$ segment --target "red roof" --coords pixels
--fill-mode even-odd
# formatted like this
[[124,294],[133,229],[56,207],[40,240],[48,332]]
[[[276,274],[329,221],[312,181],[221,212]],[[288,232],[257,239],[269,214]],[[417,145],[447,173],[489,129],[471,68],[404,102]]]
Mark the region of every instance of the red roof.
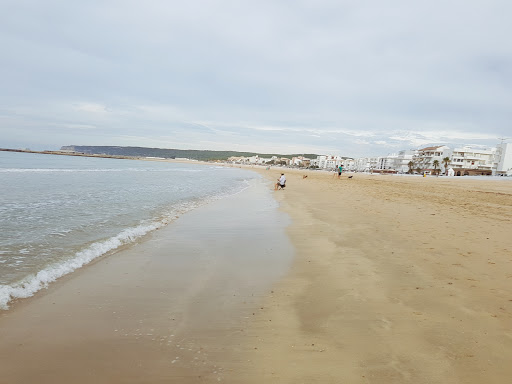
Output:
[[442,147],[443,146],[435,146],[433,147],[428,147],[421,149],[418,150],[420,151],[428,151],[435,150]]

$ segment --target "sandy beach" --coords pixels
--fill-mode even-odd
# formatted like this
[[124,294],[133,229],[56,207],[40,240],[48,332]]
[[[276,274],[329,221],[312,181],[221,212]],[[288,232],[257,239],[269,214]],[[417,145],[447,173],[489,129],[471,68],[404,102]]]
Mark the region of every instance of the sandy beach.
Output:
[[[508,383],[512,373],[512,181],[453,178],[384,176],[355,174],[350,180],[345,173],[340,180],[324,172],[285,171],[288,180],[286,190],[272,192],[282,212],[265,225],[258,221],[258,212],[273,209],[266,200],[260,202],[254,194],[247,200],[232,200],[190,213],[136,247],[107,257],[72,275],[0,315],[0,383],[91,383],[416,383]],[[269,192],[282,169],[255,169],[269,182],[265,186]],[[186,262],[164,258],[171,248],[196,259]],[[238,214],[248,202],[256,207],[250,218]]]
[[[288,180],[286,190],[274,194],[293,220],[288,232],[296,248],[296,259],[290,274],[275,287],[274,292],[265,302],[252,331],[255,337],[252,369],[245,382],[328,383],[507,383],[511,378],[512,342],[512,183],[508,181],[492,181],[449,178],[354,175],[350,180],[346,174],[339,180],[325,173],[311,172],[305,180],[300,172],[287,172]],[[271,171],[267,178],[275,180],[280,170]]]

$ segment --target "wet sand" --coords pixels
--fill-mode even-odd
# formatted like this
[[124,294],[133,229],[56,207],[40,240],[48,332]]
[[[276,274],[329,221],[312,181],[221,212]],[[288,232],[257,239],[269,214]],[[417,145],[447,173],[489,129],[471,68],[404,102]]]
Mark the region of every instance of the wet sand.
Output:
[[11,309],[0,314],[0,383],[157,383],[216,382],[223,379],[230,365],[223,363],[238,360],[229,347],[243,330],[256,305],[270,288],[289,268],[293,250],[284,231],[289,221],[286,215],[279,212],[268,185],[256,179],[246,191],[191,211],[136,246],[104,258],[61,279],[32,298],[15,303]]
[[[285,216],[278,216],[259,227],[242,213],[246,203],[254,204],[258,213],[257,194],[236,204],[236,199],[224,200],[224,205],[191,212],[141,245],[95,263],[0,317],[0,382],[13,383],[37,382],[160,383],[416,383],[509,383],[512,370],[512,182],[453,178],[354,175],[337,179],[323,172],[297,172],[285,170],[288,180],[286,190],[272,192],[292,221],[288,228]],[[254,168],[273,184],[282,170]],[[285,229],[294,249],[294,256],[280,236]],[[164,255],[178,252],[194,259],[189,262]]]

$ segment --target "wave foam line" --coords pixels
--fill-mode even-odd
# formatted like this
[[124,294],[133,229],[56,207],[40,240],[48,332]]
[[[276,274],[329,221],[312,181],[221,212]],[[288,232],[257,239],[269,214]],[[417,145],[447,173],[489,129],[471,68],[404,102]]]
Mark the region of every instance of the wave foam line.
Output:
[[76,270],[89,263],[93,260],[125,244],[133,242],[144,235],[165,225],[169,221],[164,220],[147,225],[142,225],[124,230],[114,237],[100,242],[93,243],[87,248],[76,253],[74,258],[60,264],[51,265],[40,271],[36,275],[32,275],[21,281],[12,285],[0,285],[0,308],[5,310],[9,308],[8,304],[13,300],[30,297],[35,293],[43,288],[47,288],[49,283],[53,282],[59,278]]
[[116,236],[104,241],[94,243],[84,250],[77,252],[73,258],[60,264],[54,264],[40,271],[35,275],[31,275],[19,282],[12,285],[6,285],[0,284],[0,309],[7,310],[11,301],[30,297],[43,288],[47,288],[49,284],[55,281],[59,278],[72,272],[78,269],[110,251],[117,249],[122,245],[132,243],[149,232],[160,228],[164,226],[181,215],[202,205],[207,204],[212,201],[241,193],[250,187],[249,180],[243,180],[241,187],[238,191],[232,191],[226,194],[222,194],[205,199],[201,202],[197,202],[190,201],[180,206],[176,207],[165,215],[161,220],[148,224],[142,224],[136,227],[125,229]]

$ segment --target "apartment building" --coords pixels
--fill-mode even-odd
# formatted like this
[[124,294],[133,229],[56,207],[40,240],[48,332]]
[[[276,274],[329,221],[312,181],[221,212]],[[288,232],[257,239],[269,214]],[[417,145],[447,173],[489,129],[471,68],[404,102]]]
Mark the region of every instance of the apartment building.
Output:
[[349,170],[353,170],[357,172],[372,172],[379,169],[379,162],[381,158],[379,157],[364,157],[366,158],[361,158],[353,159],[351,163],[352,164],[353,164],[351,169]]
[[[453,149],[447,146],[433,146],[420,149],[404,150],[398,152],[384,157],[370,157],[351,159],[350,162],[346,161],[345,169],[361,172],[365,172],[393,170],[399,173],[404,173],[408,172],[410,168],[409,163],[413,162],[413,169],[428,172],[433,172],[435,168],[441,173],[446,173],[450,168],[455,176],[474,175],[503,175],[512,176],[512,143],[501,143],[495,148],[487,149],[477,148],[466,146]],[[448,166],[446,168],[444,159],[449,158]],[[437,167],[434,167],[434,161],[438,161]]]
[[456,148],[453,151],[449,167],[453,168],[455,175],[483,174],[490,175],[492,172],[495,158],[496,150],[495,148],[489,149],[485,149],[466,147]]
[[418,150],[410,149],[412,150],[405,150],[399,151],[396,157],[394,157],[394,161],[393,168],[395,170],[399,173],[407,173],[409,170],[409,162],[413,160],[413,158],[418,152]]
[[408,172],[409,168],[408,163],[413,160],[413,156],[417,154],[419,150],[403,150],[396,153],[390,154],[386,156],[382,157],[364,158],[357,162],[357,170],[361,171],[382,170],[395,171],[399,173],[404,173]]
[[419,169],[423,171],[433,171],[435,167],[434,165],[434,161],[437,160],[439,165],[436,169],[440,169],[443,164],[443,158],[451,158],[453,150],[450,147],[442,145],[444,146],[436,146],[428,147],[420,149],[412,156],[412,160],[410,160],[414,162],[414,169]]
[[339,165],[343,164],[344,159],[340,156],[328,155],[320,155],[322,156],[317,156],[317,159],[310,160],[310,164],[322,169],[332,169],[339,166]]
[[493,163],[492,175],[497,175],[512,176],[512,143],[502,143],[497,145],[497,146]]
[[240,156],[242,157],[230,157],[226,160],[229,162],[240,164],[264,164],[276,161],[284,160],[282,159],[278,159],[278,158],[274,156],[271,158],[262,158],[257,155],[249,157]]
[[311,159],[301,156],[297,156],[299,157],[292,157],[290,164],[291,165],[296,166],[300,166],[307,167],[310,165],[311,161]]
[[390,154],[390,155],[383,157],[378,157],[377,160],[376,168],[374,169],[381,170],[394,170],[395,161],[397,157],[397,154]]
[[345,159],[345,160],[343,163],[344,169],[347,171],[353,171],[355,168],[355,160],[351,158],[347,158],[349,159]]

